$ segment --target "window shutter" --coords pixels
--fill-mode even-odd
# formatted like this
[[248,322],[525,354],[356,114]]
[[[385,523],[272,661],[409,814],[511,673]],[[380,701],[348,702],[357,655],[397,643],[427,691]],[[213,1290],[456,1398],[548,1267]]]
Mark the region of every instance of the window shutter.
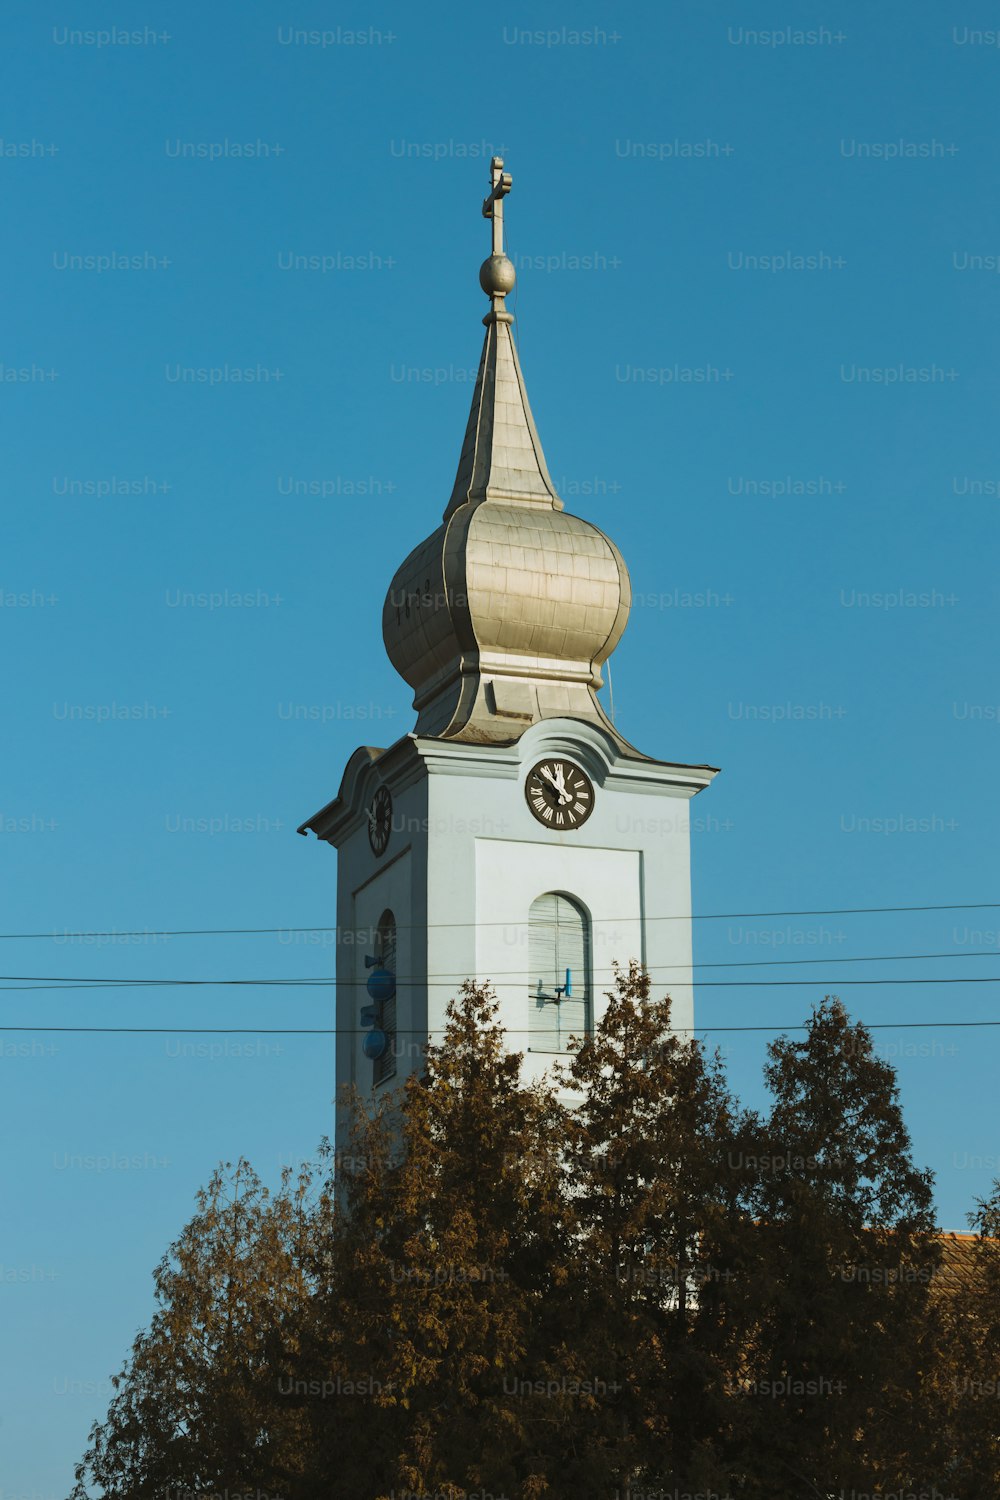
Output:
[[[555,892],[548,892],[537,898],[529,910],[529,1047],[537,1051],[566,1051],[571,1036],[583,1037],[589,1029],[589,931],[586,916],[570,899]],[[564,986],[567,968],[572,972],[572,996],[563,994],[557,1001],[556,988]]]
[[558,1025],[557,1006],[553,1003],[557,957],[557,922],[556,903],[559,897],[554,893],[546,893],[533,902],[529,914],[529,1045],[533,1051],[558,1051]]

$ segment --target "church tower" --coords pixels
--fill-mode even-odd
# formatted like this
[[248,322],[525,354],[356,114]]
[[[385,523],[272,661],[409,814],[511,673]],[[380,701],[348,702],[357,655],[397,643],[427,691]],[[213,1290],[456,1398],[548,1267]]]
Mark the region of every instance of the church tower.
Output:
[[[336,1082],[368,1092],[395,1088],[419,1063],[427,1039],[440,1040],[447,1003],[467,977],[494,984],[502,1020],[531,1077],[567,1055],[569,1037],[594,1029],[616,961],[641,960],[650,972],[657,993],[671,993],[677,1027],[692,1026],[689,801],[715,777],[715,769],[652,759],[625,741],[598,701],[602,667],[624,634],[631,602],[629,575],[617,547],[595,524],[567,513],[549,475],[524,383],[505,300],[516,274],[503,249],[503,208],[512,180],[495,157],[483,215],[492,221],[492,251],[479,272],[489,302],[484,343],[454,486],[439,526],[400,563],[383,607],[383,638],[390,661],[414,691],[415,727],[389,748],[361,747],[349,758],[337,797],[301,825],[337,849]],[[338,1112],[338,1148],[345,1123]]]

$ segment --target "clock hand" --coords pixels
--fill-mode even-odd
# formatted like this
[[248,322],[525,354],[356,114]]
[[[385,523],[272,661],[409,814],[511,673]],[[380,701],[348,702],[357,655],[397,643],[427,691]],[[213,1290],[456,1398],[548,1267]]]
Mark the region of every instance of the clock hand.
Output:
[[573,801],[574,794],[567,790],[565,783],[565,775],[561,766],[556,769],[557,784],[556,789],[559,794],[560,805],[564,805],[569,802]]
[[559,805],[563,806],[573,800],[573,794],[566,791],[563,778],[560,774],[558,782],[549,767],[543,766],[540,770],[540,774],[545,777],[552,786],[558,797]]

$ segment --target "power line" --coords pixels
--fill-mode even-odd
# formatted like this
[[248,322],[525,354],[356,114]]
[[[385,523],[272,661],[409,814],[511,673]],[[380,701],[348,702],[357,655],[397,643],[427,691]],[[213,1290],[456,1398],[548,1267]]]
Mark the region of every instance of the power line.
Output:
[[[368,1034],[365,1028],[164,1027],[141,1027],[0,1025],[0,1033],[148,1034],[279,1035],[357,1035]],[[858,1021],[851,1023],[870,1031],[888,1029],[994,1028],[1000,1026],[1000,1020],[955,1021],[950,1020],[938,1022],[913,1022],[909,1021],[874,1023]],[[700,1026],[671,1028],[679,1034],[730,1032],[765,1032],[774,1034],[809,1029],[809,1022],[775,1026]],[[529,1035],[531,1029],[503,1027],[506,1035]],[[445,1035],[442,1027],[439,1032],[428,1032],[428,1036]],[[401,1035],[417,1034],[400,1028]]]
[[[643,921],[751,919],[777,917],[819,916],[1000,909],[1000,902],[979,902],[912,905],[710,913],[685,913],[642,917]],[[335,926],[310,926],[306,927],[261,927],[214,929],[153,929],[89,931],[65,929],[61,932],[0,933],[0,940],[60,940],[64,942],[74,938],[94,938],[169,937],[213,935],[262,935],[337,932],[343,930]],[[461,922],[397,924],[397,930],[528,925],[523,923],[497,922]],[[631,923],[641,920],[635,914],[619,917],[599,918],[603,922]],[[349,928],[345,931],[368,931],[368,928]]]
[[688,965],[656,965],[657,972],[667,968],[690,968],[695,969],[741,967],[774,967],[778,966],[835,963],[889,962],[906,962],[948,958],[960,959],[986,957],[1000,957],[1000,948],[941,953],[845,956],[831,955],[810,958],[764,959],[740,961],[701,961]]
[[[0,994],[63,990],[106,991],[147,988],[251,986],[313,989],[334,989],[337,981],[331,980],[215,980],[209,979],[110,981],[91,980],[0,985]],[[1000,984],[1000,975],[986,976],[891,977],[864,979],[823,979],[813,978],[770,980],[697,980],[697,988],[742,987],[757,988],[831,986],[835,988],[914,985],[969,984]],[[412,980],[397,978],[396,988],[421,989],[429,982],[453,982],[450,975],[437,980],[432,976]],[[341,981],[341,989],[366,990],[366,980]],[[694,988],[693,984],[680,983],[682,988]],[[530,990],[535,982],[524,980]],[[485,975],[482,983],[491,982]],[[529,971],[517,971],[525,976]]]
[[0,1033],[12,1033],[135,1034],[171,1034],[186,1035],[190,1034],[263,1035],[316,1035],[361,1034],[361,1031],[339,1031],[335,1028],[187,1027],[132,1027],[110,1026],[67,1026],[5,1025],[0,1027]]
[[[113,988],[196,986],[331,987],[337,985],[334,975],[292,976],[275,979],[247,978],[189,979],[151,978],[140,980],[94,976],[10,976],[0,975],[0,981],[21,981],[33,988],[74,988],[78,987]],[[989,949],[960,952],[880,955],[826,955],[822,957],[747,960],[743,961],[705,961],[688,964],[660,964],[647,969],[652,975],[671,970],[795,966],[836,963],[910,962],[941,959],[1000,958],[1000,950]],[[397,984],[411,986],[430,981],[453,981],[461,983],[467,974],[457,971],[436,971],[410,979],[397,975]],[[491,971],[490,979],[509,979],[528,978],[533,971],[527,969]],[[603,967],[590,970],[592,976],[614,976],[613,967]],[[942,978],[929,981],[899,979],[885,982],[966,982],[962,979],[950,980]],[[766,987],[771,981],[745,981],[749,986]],[[366,981],[360,980],[342,981],[345,986],[357,987]],[[699,985],[717,985],[723,982],[700,981]],[[13,992],[22,988],[22,984],[9,984]],[[842,984],[868,982],[837,980]],[[809,980],[802,983],[823,982]]]

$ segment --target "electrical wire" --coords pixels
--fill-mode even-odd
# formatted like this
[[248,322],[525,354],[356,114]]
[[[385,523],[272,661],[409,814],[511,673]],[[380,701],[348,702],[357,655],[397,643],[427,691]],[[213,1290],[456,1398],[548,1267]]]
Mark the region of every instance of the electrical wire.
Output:
[[[42,976],[38,975],[12,976],[0,975],[0,982],[11,980],[30,982],[41,989],[51,982],[73,988],[79,985],[117,987],[192,985],[241,985],[307,987],[327,987],[337,983],[333,975],[293,976],[279,979],[233,978],[176,980],[160,978],[136,980],[95,976]],[[822,957],[728,961],[705,961],[688,964],[653,965],[647,972],[660,973],[669,970],[796,966],[835,963],[911,962],[943,959],[1000,958],[1000,950],[986,949],[961,952],[879,955],[827,955]],[[435,971],[412,980],[396,975],[398,984],[421,984],[427,981],[461,981],[467,976],[461,971]],[[531,970],[492,970],[490,979],[526,978]],[[612,966],[591,970],[591,977],[614,975]],[[964,982],[941,979],[933,982]],[[352,985],[363,981],[345,981]],[[761,981],[761,987],[765,987],[769,981]],[[756,986],[757,981],[746,981]],[[10,989],[21,988],[11,984]]]
[[[0,940],[52,940],[66,942],[71,940],[104,938],[121,939],[134,937],[151,938],[214,935],[261,935],[368,931],[368,928],[339,928],[335,926],[305,926],[301,927],[261,927],[205,929],[70,930],[44,932],[0,933]],[[780,917],[818,916],[1000,909],[1000,902],[975,902],[913,905],[722,912],[716,913],[684,913],[656,916],[646,915],[641,918],[642,922],[750,919]],[[397,924],[397,930],[511,926],[528,925],[506,921],[465,921],[428,923]],[[626,916],[599,918],[602,923],[633,923],[641,919],[633,913]]]
[[[272,1028],[250,1027],[162,1027],[0,1025],[0,1033],[154,1034],[273,1035],[367,1035],[367,1028]],[[873,1023],[857,1021],[851,1023],[868,1031],[883,1030],[961,1028],[1000,1028],[1000,1020],[952,1021],[939,1022],[916,1022],[908,1021]],[[775,1026],[755,1025],[675,1027],[671,1029],[680,1034],[763,1032],[774,1034],[809,1029],[809,1022]],[[530,1028],[503,1027],[506,1035],[530,1035]],[[397,1035],[417,1035],[402,1028],[397,1028]],[[445,1034],[441,1027],[437,1032],[426,1033],[429,1037]]]
[[[197,979],[169,980],[76,980],[0,985],[0,994],[61,990],[119,990],[141,988],[165,988],[218,986],[332,989],[338,985],[334,978],[319,980]],[[697,980],[697,988],[744,987],[759,989],[829,985],[835,987],[877,987],[881,986],[1000,983],[1000,975],[985,976],[890,977],[865,979],[824,979],[812,978],[769,980]],[[429,983],[456,983],[453,976],[432,977],[409,979],[396,977],[396,989],[421,989]],[[365,979],[340,981],[340,989],[367,989]],[[534,981],[527,978],[530,971],[517,971],[522,983],[533,989]],[[694,983],[673,981],[684,988],[694,988]],[[491,983],[491,976],[483,976],[482,983]]]

